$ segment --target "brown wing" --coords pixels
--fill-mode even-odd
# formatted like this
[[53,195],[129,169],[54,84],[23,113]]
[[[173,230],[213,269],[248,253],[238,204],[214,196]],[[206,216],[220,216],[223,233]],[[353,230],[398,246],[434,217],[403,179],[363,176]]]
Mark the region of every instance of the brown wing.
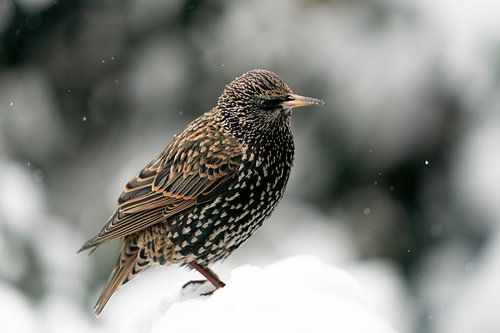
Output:
[[84,244],[80,251],[98,246],[104,242],[126,236],[163,221],[172,216],[184,210],[197,204],[201,200],[205,201],[214,193],[220,193],[232,180],[240,164],[244,148],[239,142],[216,125],[198,123],[203,120],[203,116],[191,124],[168,146],[166,150],[144,168],[138,175],[128,182],[118,201],[119,207],[99,234]]

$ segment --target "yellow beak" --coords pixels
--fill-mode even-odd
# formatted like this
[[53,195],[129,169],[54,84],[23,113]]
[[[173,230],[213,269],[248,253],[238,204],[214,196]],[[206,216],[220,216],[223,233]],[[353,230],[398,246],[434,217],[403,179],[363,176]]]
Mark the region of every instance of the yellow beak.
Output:
[[324,105],[325,101],[319,99],[293,94],[291,94],[290,97],[292,99],[282,102],[281,104],[284,109],[291,109],[293,108],[306,106],[313,105]]

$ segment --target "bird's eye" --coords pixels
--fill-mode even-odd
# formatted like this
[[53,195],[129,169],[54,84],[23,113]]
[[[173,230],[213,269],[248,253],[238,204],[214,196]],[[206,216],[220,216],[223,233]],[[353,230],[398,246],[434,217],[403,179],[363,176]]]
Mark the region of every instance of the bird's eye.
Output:
[[259,102],[259,106],[263,109],[270,109],[273,105],[271,100],[261,99]]
[[279,103],[282,101],[279,99],[269,99],[261,98],[263,99],[259,99],[258,104],[261,109],[266,110],[273,110],[279,107]]

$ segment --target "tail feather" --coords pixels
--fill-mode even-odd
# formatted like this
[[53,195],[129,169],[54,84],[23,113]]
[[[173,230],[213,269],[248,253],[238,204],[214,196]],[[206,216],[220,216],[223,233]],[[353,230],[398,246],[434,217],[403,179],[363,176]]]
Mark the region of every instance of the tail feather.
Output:
[[117,290],[119,287],[129,281],[134,275],[138,273],[137,267],[139,249],[131,244],[126,238],[122,245],[120,257],[107,282],[95,304],[94,309],[96,316],[99,316],[106,305],[112,296]]
[[79,253],[90,249],[89,255],[93,253],[97,248],[99,246],[103,243],[109,240],[110,239],[104,239],[100,236],[106,231],[106,227],[113,221],[114,221],[119,211],[115,211],[109,218],[106,224],[101,230],[98,235],[95,236],[83,244],[81,248],[76,252]]

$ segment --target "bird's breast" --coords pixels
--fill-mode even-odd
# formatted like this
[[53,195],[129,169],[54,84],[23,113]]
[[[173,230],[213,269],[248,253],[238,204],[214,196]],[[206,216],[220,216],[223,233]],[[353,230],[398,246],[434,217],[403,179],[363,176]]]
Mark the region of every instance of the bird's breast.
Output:
[[230,253],[251,236],[254,232],[272,212],[283,195],[289,176],[293,161],[293,141],[291,140],[281,145],[274,145],[263,150],[247,147],[242,155],[242,162],[235,176],[234,180],[227,189],[212,201],[200,206],[195,206],[189,213],[181,214],[178,218],[179,222],[178,227],[170,232],[178,245],[178,252],[183,258],[194,254],[200,263],[209,263],[227,257]]

